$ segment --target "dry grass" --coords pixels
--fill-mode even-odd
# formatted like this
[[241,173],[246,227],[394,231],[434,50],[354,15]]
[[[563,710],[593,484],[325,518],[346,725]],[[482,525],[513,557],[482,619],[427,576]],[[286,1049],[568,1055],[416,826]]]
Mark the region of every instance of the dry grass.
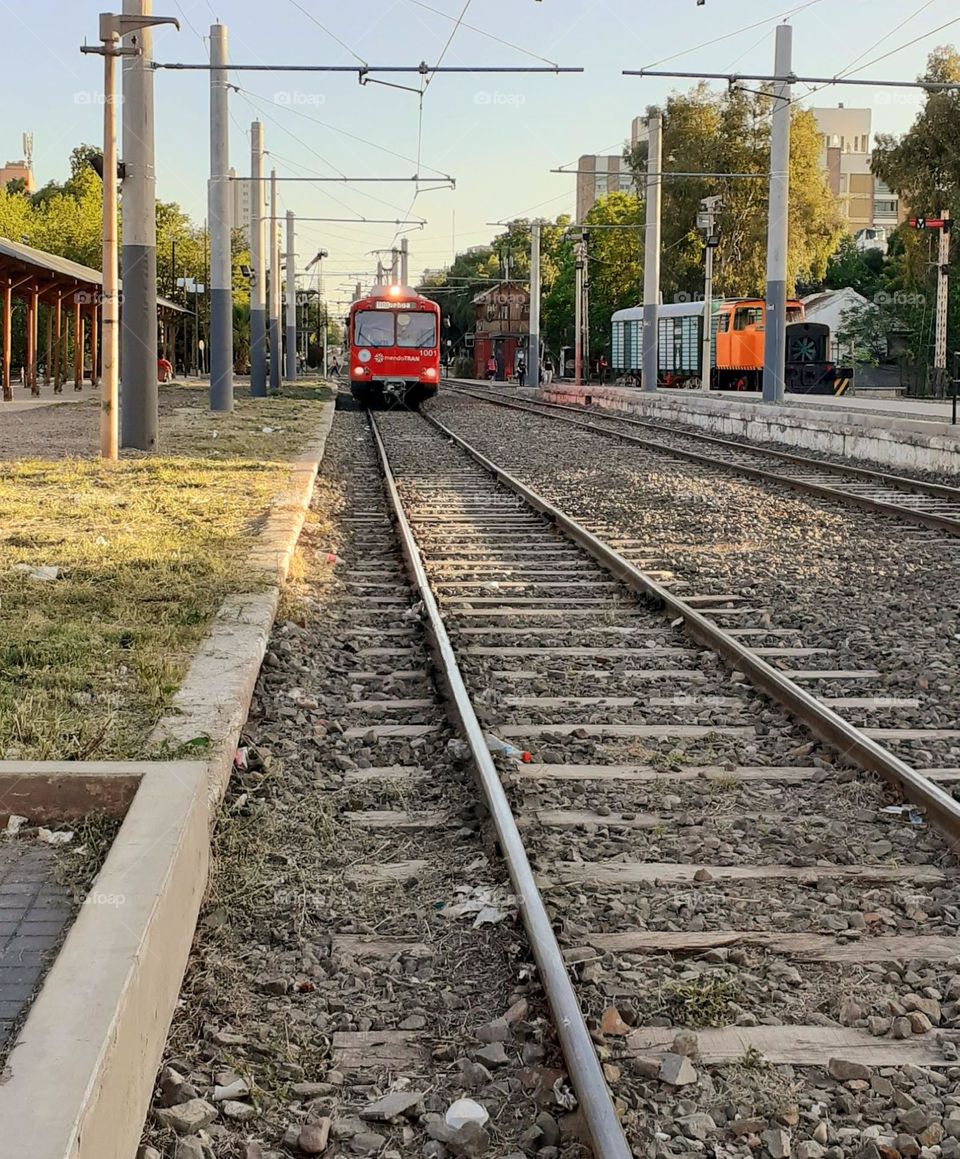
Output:
[[[240,399],[233,415],[210,417],[199,392],[185,392],[163,424],[164,454],[157,458],[130,457],[108,467],[91,460],[33,460],[5,463],[0,469],[0,671],[0,759],[117,759],[141,755],[146,737],[178,687],[194,649],[224,596],[253,586],[241,564],[260,520],[287,478],[286,462],[300,451],[316,424],[322,388],[310,398]],[[58,578],[48,581],[32,578],[17,567],[56,566]]]

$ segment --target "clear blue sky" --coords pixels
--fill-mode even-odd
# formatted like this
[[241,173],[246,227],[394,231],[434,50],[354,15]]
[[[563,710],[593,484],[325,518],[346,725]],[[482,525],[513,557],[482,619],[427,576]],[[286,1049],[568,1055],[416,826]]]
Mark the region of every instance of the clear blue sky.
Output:
[[[422,173],[447,172],[457,179],[456,191],[422,192],[413,211],[429,219],[428,228],[410,235],[412,271],[443,265],[457,249],[488,240],[493,232],[485,223],[530,212],[547,215],[573,210],[573,179],[548,172],[584,153],[619,151],[634,116],[687,82],[621,77],[620,72],[671,57],[664,69],[771,72],[775,19],[804,0],[675,0],[472,0],[448,50],[443,62],[452,65],[536,65],[534,56],[587,70],[584,76],[436,76],[423,102]],[[158,30],[154,52],[157,60],[202,62],[207,56],[203,38],[216,18],[229,25],[232,61],[247,63],[408,64],[437,63],[466,0],[367,0],[363,3],[323,0],[154,0],[154,13],[180,17],[183,31]],[[360,87],[350,75],[245,73],[231,77],[255,97],[232,93],[231,160],[240,172],[248,171],[248,124],[262,114],[267,148],[280,174],[412,175],[418,147],[417,95],[376,85]],[[96,40],[98,11],[120,7],[121,0],[0,0],[5,104],[0,150],[4,158],[20,157],[20,132],[34,132],[37,182],[63,178],[72,146],[101,140],[102,62],[77,50],[84,39]],[[796,72],[827,76],[898,50],[858,76],[913,79],[933,46],[960,41],[956,0],[815,0],[793,15]],[[207,75],[165,71],[156,77],[158,196],[180,202],[198,221],[204,217],[208,155]],[[396,217],[409,210],[414,190],[406,185],[324,186],[297,184],[282,188],[283,206],[303,215]],[[297,248],[303,263],[322,245],[330,251],[328,294],[376,261],[367,252],[394,242],[394,227],[303,224]],[[916,91],[849,87],[826,89],[809,103],[871,107],[874,131],[905,131],[920,105]],[[336,129],[387,147],[401,158],[348,138]],[[696,47],[748,25],[758,25],[707,47]]]

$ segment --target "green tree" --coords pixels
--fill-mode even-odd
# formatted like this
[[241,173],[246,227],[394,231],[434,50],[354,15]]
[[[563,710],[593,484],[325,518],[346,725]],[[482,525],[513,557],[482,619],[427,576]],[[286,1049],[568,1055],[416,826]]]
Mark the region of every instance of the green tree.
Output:
[[[719,194],[724,200],[718,219],[721,239],[715,257],[715,293],[726,297],[762,295],[766,268],[767,190],[771,98],[764,94],[732,90],[718,96],[701,84],[689,92],[671,95],[664,109],[663,168],[677,172],[759,174],[757,178],[681,178],[665,180],[663,190],[663,237],[662,292],[666,301],[703,292],[703,244],[695,225],[701,199]],[[791,293],[799,282],[820,281],[843,230],[837,204],[819,167],[820,139],[812,112],[794,109],[791,126],[788,282]],[[645,142],[627,155],[640,183],[647,163]]]

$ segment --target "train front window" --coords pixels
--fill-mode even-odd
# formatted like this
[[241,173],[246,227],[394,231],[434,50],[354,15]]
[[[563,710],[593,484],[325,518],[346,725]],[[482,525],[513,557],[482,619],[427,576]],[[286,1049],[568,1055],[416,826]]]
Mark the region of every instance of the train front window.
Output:
[[801,306],[787,306],[786,319],[788,324],[802,322],[804,319],[804,308]]
[[419,348],[434,348],[437,344],[437,333],[436,318],[433,313],[423,312],[413,312],[409,313],[397,313],[397,343],[398,347]]
[[394,316],[390,311],[358,311],[354,323],[354,345],[362,347],[389,347],[394,345]]
[[746,330],[752,328],[763,329],[763,309],[758,307],[742,307],[735,310],[734,325],[734,329],[740,331]]

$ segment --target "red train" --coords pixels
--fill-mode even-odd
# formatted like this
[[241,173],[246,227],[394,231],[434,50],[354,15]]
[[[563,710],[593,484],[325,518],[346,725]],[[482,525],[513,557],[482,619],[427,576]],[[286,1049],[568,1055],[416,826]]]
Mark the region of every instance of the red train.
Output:
[[376,286],[369,296],[352,303],[349,316],[349,369],[352,395],[363,405],[379,404],[416,406],[437,392],[440,375],[440,307],[435,303],[403,285]]

